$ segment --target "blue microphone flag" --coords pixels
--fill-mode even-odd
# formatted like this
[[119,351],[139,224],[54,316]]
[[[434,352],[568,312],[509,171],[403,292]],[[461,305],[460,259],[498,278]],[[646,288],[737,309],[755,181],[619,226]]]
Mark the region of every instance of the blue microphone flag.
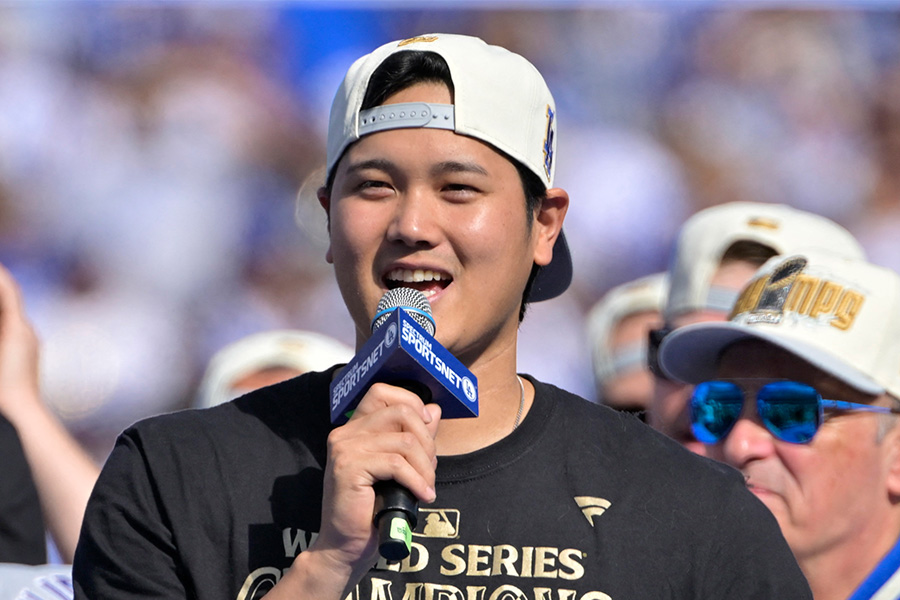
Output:
[[439,343],[409,314],[400,307],[381,317],[377,329],[330,387],[330,411],[332,423],[339,425],[347,421],[361,398],[373,383],[384,382],[416,381],[426,385],[431,392],[432,400],[442,407],[442,418],[478,417],[478,401],[477,378],[457,359]]

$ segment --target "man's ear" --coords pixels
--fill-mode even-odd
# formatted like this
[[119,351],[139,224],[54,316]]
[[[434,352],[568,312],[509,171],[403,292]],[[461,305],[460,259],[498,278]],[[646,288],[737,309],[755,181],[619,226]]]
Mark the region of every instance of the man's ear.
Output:
[[[324,186],[318,188],[316,193],[318,201],[325,211],[326,213],[326,222],[330,240],[330,195],[328,189]],[[329,241],[329,245],[326,251],[326,260],[329,264],[333,264],[333,259],[331,245]]]
[[546,196],[536,215],[534,224],[536,237],[536,243],[534,253],[534,262],[540,266],[544,266],[550,263],[552,259],[554,244],[561,231],[569,203],[569,197],[567,192],[560,188],[552,188],[547,190]]
[[[884,458],[885,477],[887,485],[887,492],[892,502],[896,503],[900,503],[900,421],[891,426],[884,435],[884,438],[878,443],[881,445]],[[895,420],[900,420],[898,417],[894,417]]]

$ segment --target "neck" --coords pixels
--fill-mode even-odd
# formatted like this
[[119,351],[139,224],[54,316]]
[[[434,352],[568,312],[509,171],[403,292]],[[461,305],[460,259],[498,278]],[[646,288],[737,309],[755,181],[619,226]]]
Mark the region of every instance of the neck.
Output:
[[501,356],[485,364],[472,368],[473,373],[477,376],[479,393],[479,416],[475,418],[441,420],[435,440],[438,455],[456,455],[472,452],[488,446],[502,439],[512,433],[521,403],[522,407],[520,420],[525,418],[534,396],[533,386],[526,379],[522,379],[525,392],[522,404],[522,391],[516,373],[515,355],[513,352],[511,361],[509,356]]
[[[798,556],[798,562],[811,587],[815,600],[845,600],[851,596],[856,589],[872,572],[881,561],[893,548],[898,540],[898,527],[885,527],[884,521],[878,521],[878,527],[869,527],[863,531],[857,532],[852,537],[819,552],[805,556]],[[869,522],[875,524],[876,518]]]

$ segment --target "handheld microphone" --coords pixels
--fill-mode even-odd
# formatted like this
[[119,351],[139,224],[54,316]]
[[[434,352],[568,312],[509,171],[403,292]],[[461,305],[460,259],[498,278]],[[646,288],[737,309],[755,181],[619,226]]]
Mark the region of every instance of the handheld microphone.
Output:
[[[420,291],[410,288],[397,288],[387,291],[379,302],[372,324],[373,334],[330,387],[331,423],[342,424],[349,419],[353,411],[372,384],[382,382],[414,391],[425,402],[437,402],[442,408],[442,418],[478,417],[478,401],[477,378],[467,368],[434,339],[435,326],[428,300]],[[405,558],[410,552],[412,531],[417,523],[417,500],[409,490],[392,481],[382,481],[375,484],[376,500],[374,519],[379,531],[379,551],[384,558],[395,561]]]

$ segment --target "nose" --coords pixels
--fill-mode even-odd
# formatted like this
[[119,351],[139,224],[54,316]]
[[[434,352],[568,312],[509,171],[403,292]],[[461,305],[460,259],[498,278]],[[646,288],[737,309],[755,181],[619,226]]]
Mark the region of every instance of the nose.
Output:
[[756,415],[747,415],[745,406],[745,411],[732,428],[724,441],[720,443],[716,449],[721,453],[721,460],[739,469],[751,462],[771,455],[774,449],[774,439],[772,435],[762,424]]
[[389,241],[396,242],[412,247],[431,247],[437,243],[438,235],[438,222],[435,212],[436,207],[430,202],[426,193],[414,191],[410,191],[399,198],[389,210],[393,211],[386,234]]

